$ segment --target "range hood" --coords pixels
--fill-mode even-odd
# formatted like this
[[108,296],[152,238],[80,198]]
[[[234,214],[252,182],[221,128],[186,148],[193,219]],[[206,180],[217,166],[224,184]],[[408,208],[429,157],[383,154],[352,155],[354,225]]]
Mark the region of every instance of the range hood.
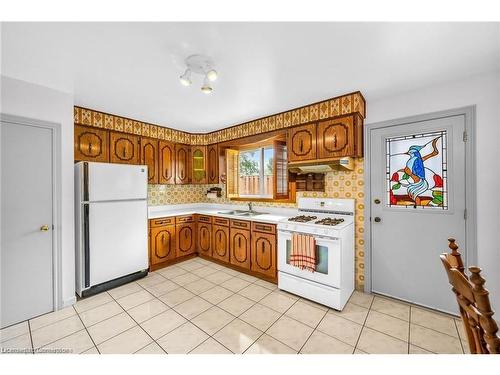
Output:
[[325,160],[326,161],[316,160],[315,161],[288,163],[288,170],[293,173],[301,174],[314,173],[325,173],[337,170],[348,170],[350,171],[354,169],[354,159],[351,157],[342,157],[344,158]]

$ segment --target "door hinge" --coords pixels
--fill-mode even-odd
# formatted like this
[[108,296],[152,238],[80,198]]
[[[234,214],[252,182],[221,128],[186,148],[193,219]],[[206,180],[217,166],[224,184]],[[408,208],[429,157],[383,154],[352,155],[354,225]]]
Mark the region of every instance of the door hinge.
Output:
[[467,220],[467,215],[468,217],[467,213],[467,209],[464,209],[464,220]]
[[468,140],[468,135],[466,131],[463,131],[463,142],[467,142]]

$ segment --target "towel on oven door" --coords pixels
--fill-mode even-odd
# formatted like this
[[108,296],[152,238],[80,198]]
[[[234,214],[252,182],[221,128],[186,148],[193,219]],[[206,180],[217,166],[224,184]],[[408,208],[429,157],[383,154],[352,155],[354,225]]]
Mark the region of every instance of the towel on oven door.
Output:
[[312,272],[316,272],[316,247],[315,240],[313,236],[295,233],[292,233],[292,242],[290,258],[290,264],[301,269],[306,270]]

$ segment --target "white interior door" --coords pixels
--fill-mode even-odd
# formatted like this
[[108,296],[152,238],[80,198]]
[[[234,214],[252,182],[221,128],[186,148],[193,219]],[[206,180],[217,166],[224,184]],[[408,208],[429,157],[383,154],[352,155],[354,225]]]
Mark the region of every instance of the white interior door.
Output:
[[0,127],[1,149],[1,250],[0,255],[1,271],[0,322],[1,328],[53,310],[53,199],[53,156],[52,129],[2,122]]
[[457,307],[439,257],[442,252],[447,251],[448,237],[455,237],[459,244],[465,245],[465,144],[463,140],[465,125],[464,115],[449,117],[371,130],[370,174],[371,194],[371,271],[372,291],[443,311],[456,313]]

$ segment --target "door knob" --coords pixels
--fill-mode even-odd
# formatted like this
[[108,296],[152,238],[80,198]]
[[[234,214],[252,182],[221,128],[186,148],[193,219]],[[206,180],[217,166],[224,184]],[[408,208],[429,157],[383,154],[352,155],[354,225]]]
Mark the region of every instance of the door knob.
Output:
[[376,204],[380,204],[381,203],[380,199],[376,198],[375,200],[374,198],[374,203]]
[[43,225],[39,228],[41,229],[39,230],[45,232],[49,230],[49,226],[47,225]]
[[374,221],[378,223],[381,222],[381,218],[380,217],[376,217],[375,216]]

